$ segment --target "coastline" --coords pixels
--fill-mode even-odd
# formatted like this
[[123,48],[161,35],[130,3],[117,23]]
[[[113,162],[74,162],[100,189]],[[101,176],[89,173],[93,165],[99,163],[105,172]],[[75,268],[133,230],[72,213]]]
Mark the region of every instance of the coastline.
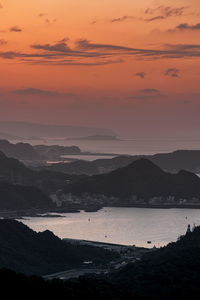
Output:
[[82,207],[70,208],[40,209],[34,209],[13,211],[11,210],[4,211],[0,211],[0,218],[19,219],[17,220],[28,218],[28,217],[55,218],[63,217],[62,214],[65,213],[79,213],[83,211],[90,213],[97,212],[102,209],[107,208],[115,208],[113,207],[122,208],[135,208],[156,209],[164,209],[162,210],[171,209],[200,209],[200,205],[193,205],[195,204],[187,205],[151,205],[143,204],[127,205],[123,205],[119,204],[121,205],[105,205],[97,207]]

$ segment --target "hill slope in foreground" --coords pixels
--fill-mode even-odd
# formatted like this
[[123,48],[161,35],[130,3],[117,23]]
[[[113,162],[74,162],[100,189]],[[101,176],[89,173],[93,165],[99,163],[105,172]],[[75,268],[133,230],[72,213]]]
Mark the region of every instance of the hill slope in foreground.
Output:
[[0,220],[0,269],[5,268],[24,273],[42,275],[54,273],[69,269],[73,267],[78,267],[85,261],[91,260],[95,262],[107,262],[118,257],[116,253],[91,246],[78,246],[65,242],[53,234],[52,232],[48,231],[36,233],[20,222],[12,220]]
[[142,260],[126,267],[112,276],[112,281],[116,286],[120,285],[124,291],[128,291],[137,298],[142,299],[198,299],[200,291],[200,227],[196,227],[193,232],[188,233],[184,236],[180,237],[176,243],[171,243],[167,246],[151,253],[145,255]]
[[[165,247],[145,255],[141,260],[127,266],[119,271],[115,271],[112,275],[101,277],[86,277],[75,280],[64,282],[60,280],[46,281],[37,277],[27,277],[23,275],[18,275],[10,271],[0,271],[0,281],[2,285],[2,291],[8,283],[15,290],[15,294],[26,294],[31,292],[35,295],[41,294],[46,296],[53,295],[60,296],[64,294],[67,299],[80,299],[85,298],[89,300],[95,299],[98,300],[130,300],[128,299],[137,300],[189,300],[187,299],[195,300],[199,299],[200,289],[200,227],[198,227],[192,232],[187,234],[179,239],[176,243],[172,243]],[[7,294],[10,291],[6,290]]]

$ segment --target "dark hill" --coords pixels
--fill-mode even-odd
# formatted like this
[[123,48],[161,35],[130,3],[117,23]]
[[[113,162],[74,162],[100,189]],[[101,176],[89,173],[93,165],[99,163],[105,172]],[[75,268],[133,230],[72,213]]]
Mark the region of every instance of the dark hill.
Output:
[[85,193],[102,194],[110,196],[127,197],[134,195],[146,198],[158,196],[193,197],[200,197],[200,179],[195,174],[185,171],[181,171],[177,174],[166,173],[147,159],[140,159],[123,168],[118,169],[107,174],[92,176],[68,187],[67,191],[77,194]]
[[41,157],[34,148],[34,147],[27,143],[19,143],[13,144],[9,142],[6,140],[0,140],[0,151],[1,151],[6,154],[6,156],[15,158],[21,160],[39,160],[43,159]]
[[61,159],[62,154],[63,155],[74,154],[80,154],[81,152],[78,146],[66,146],[53,145],[49,146],[45,145],[39,145],[33,146],[28,143],[22,143],[22,142],[14,144],[6,140],[0,140],[0,151],[2,151],[6,156],[14,158],[29,163],[33,161],[41,161]]
[[49,209],[53,207],[53,204],[50,198],[37,188],[29,186],[12,185],[12,184],[4,182],[0,182],[0,209],[1,211],[8,210],[16,210],[37,209],[43,209],[41,208]]
[[200,291],[200,227],[196,227],[193,232],[188,233],[180,238],[176,243],[172,243],[165,247],[151,253],[146,254],[141,261],[129,265],[112,275],[112,282],[115,282],[116,286],[120,285],[121,288],[129,292],[138,299],[153,299],[157,300],[164,299],[166,300],[171,299],[198,299]]
[[111,159],[99,159],[92,162],[85,162],[85,164],[82,164],[81,161],[72,162],[67,164],[56,164],[48,168],[56,171],[61,171],[70,174],[80,174],[95,175],[103,173],[107,173],[114,170],[119,168],[124,167],[141,158],[145,158],[151,161],[158,166],[164,170],[171,172],[177,172],[183,169],[193,172],[200,173],[200,150],[178,150],[171,153],[164,153],[152,155],[137,155],[133,156],[123,155],[115,157]]
[[9,158],[5,156],[1,151],[0,154],[0,181],[4,182],[6,181],[12,184],[31,186],[34,186],[43,190],[47,194],[51,193],[66,186],[66,180],[71,180],[72,176],[60,172],[48,171],[49,170],[36,171],[32,170],[27,167],[21,162],[13,158]]
[[44,169],[55,171],[58,172],[62,172],[66,174],[71,174],[76,175],[74,174],[81,175],[91,175],[98,174],[99,172],[98,167],[95,166],[94,162],[86,161],[82,160],[78,160],[68,163],[57,163],[47,167],[47,168]]
[[[193,231],[178,239],[177,243],[172,243],[165,247],[156,250],[144,255],[140,260],[126,266],[118,271],[114,271],[106,276],[94,277],[85,277],[77,280],[63,281],[59,280],[47,281],[41,278],[33,276],[29,277],[6,270],[0,270],[1,291],[8,295],[10,291],[14,289],[15,294],[20,296],[29,294],[31,290],[31,295],[37,296],[38,294],[48,296],[61,296],[65,295],[67,299],[73,299],[73,300],[85,298],[89,300],[95,299],[100,300],[170,300],[198,300],[200,292],[200,227],[196,227]],[[11,226],[8,229],[14,230]],[[9,284],[10,288],[6,288]]]
[[62,271],[74,267],[80,266],[84,261],[91,260],[98,263],[103,262],[107,262],[118,257],[118,255],[113,252],[91,246],[77,246],[63,241],[59,238],[49,231],[41,232],[37,233],[30,229],[22,223],[12,220],[0,220],[0,268],[7,268],[28,274],[49,274]]
[[75,146],[68,146],[50,145],[51,146],[43,145],[36,145],[35,147],[34,145],[34,150],[42,157],[47,160],[57,160],[61,159],[63,155],[76,155],[81,153],[81,151],[79,147]]

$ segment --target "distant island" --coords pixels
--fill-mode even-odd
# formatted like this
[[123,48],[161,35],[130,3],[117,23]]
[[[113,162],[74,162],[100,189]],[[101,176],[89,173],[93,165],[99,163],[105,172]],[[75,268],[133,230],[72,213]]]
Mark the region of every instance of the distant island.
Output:
[[102,141],[120,141],[120,139],[119,139],[114,135],[92,135],[90,136],[83,137],[73,138],[69,138],[66,140],[87,140]]
[[16,140],[23,140],[23,138],[18,136],[13,135],[9,133],[4,132],[0,132],[0,139],[13,140],[13,141]]
[[79,161],[75,161],[67,164],[61,163],[54,165],[48,168],[55,171],[63,172],[67,174],[74,174],[81,175],[79,174],[92,175],[96,175],[104,173],[108,173],[117,169],[127,166],[137,160],[142,158],[146,158],[164,170],[173,173],[175,173],[183,169],[195,173],[200,173],[200,150],[177,150],[170,153],[163,153],[151,155],[117,155],[113,158],[107,159],[98,159],[94,161],[84,161],[86,162]]
[[68,155],[81,154],[81,150],[76,146],[65,146],[53,145],[49,146],[45,145],[38,145],[32,146],[31,144],[27,143],[22,143],[22,142],[14,144],[9,142],[9,141],[4,139],[0,139],[0,151],[2,151],[6,156],[15,158],[22,161],[44,161],[44,162],[48,160],[60,160],[62,155]]
[[73,137],[81,137],[93,135],[115,135],[115,132],[113,130],[104,128],[93,128],[81,126],[59,125],[41,124],[25,122],[11,122],[1,121],[0,124],[0,132],[5,132],[12,135],[24,137],[22,138],[29,138],[30,136],[34,136],[42,138],[65,138],[66,136]]

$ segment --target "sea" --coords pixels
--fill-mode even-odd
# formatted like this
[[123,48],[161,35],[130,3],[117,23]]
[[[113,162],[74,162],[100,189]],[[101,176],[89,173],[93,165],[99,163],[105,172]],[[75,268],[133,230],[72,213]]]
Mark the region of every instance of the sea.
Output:
[[69,213],[61,214],[60,217],[32,217],[21,221],[34,230],[38,232],[46,230],[51,230],[53,233],[61,238],[68,238],[95,241],[126,245],[134,245],[140,247],[146,247],[151,248],[155,246],[160,247],[177,240],[181,235],[185,234],[189,223],[191,227],[200,225],[200,209],[162,209],[140,208],[134,208],[106,207],[96,212],[92,212]]
[[[189,223],[191,227],[200,225],[200,209],[163,209],[141,208],[121,208],[111,207],[102,209],[97,212],[90,213],[86,212],[61,214],[60,217],[38,217],[21,220],[25,224],[37,231],[51,230],[55,234],[61,238],[68,238],[88,240],[128,245],[134,245],[144,247],[161,247],[171,242],[175,241],[186,232]],[[79,146],[82,151],[87,152],[95,153],[95,155],[90,155],[70,156],[69,158],[76,158],[90,161],[99,158],[110,158],[115,156],[115,154],[138,155],[145,154],[165,153],[181,149],[196,150],[200,150],[200,139],[194,139],[190,138],[186,139],[181,138],[155,139],[124,139],[108,141],[72,140],[57,138],[55,139],[45,139],[41,144],[53,145],[57,144],[65,146],[69,146],[74,145]],[[38,144],[38,141],[33,140],[31,144]]]
[[154,138],[136,138],[138,139],[131,138],[127,138],[119,137],[119,140],[112,140],[108,141],[98,140],[71,140],[60,138],[49,139],[39,140],[33,140],[27,141],[33,145],[40,144],[53,145],[72,146],[72,145],[80,147],[81,151],[88,152],[105,154],[115,154],[138,155],[143,155],[150,154],[171,152],[177,150],[200,150],[200,138]]

